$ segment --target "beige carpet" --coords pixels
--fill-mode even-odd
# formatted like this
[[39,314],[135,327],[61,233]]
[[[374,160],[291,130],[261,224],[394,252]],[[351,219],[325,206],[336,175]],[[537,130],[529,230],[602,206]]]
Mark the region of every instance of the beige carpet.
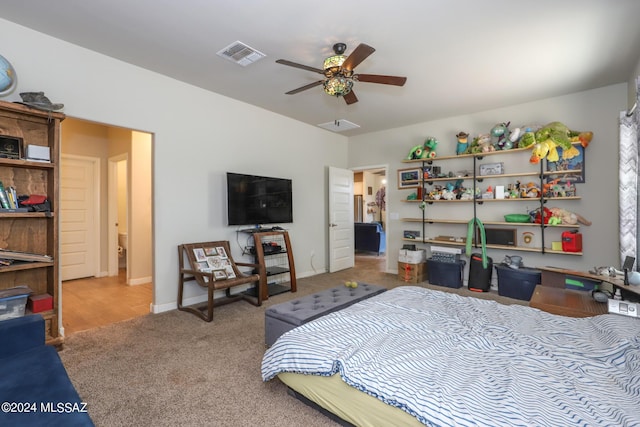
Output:
[[[377,263],[375,258],[358,262],[355,268],[332,274],[324,274],[298,280],[298,292],[273,296],[259,308],[242,301],[216,308],[213,322],[207,323],[188,313],[175,311],[154,315],[150,315],[100,328],[76,333],[66,338],[64,348],[60,354],[71,378],[97,426],[297,426],[312,427],[333,426],[337,424],[288,395],[283,384],[276,380],[263,384],[260,374],[261,359],[264,352],[264,311],[271,305],[342,284],[346,279],[378,284],[391,288],[405,283],[398,280],[396,276],[377,272]],[[526,302],[499,297],[497,293],[477,294],[463,288],[456,290],[423,284],[427,287],[513,303],[526,304]]]

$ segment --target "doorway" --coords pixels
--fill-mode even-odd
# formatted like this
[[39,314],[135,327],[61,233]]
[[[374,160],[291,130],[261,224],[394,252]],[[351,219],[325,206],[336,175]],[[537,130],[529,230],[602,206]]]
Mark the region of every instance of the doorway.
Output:
[[[379,223],[383,232],[384,248],[388,247],[386,243],[388,226],[387,215],[386,196],[388,169],[388,165],[379,165],[358,168],[354,168],[354,222],[375,223]],[[370,269],[383,272],[387,272],[387,260],[386,251],[380,254],[355,250],[355,259],[356,265]]]
[[[61,295],[62,329],[69,328],[69,333],[119,321],[149,313],[153,298],[152,201],[152,134],[68,117],[61,125],[61,158],[91,160],[94,166],[93,180],[73,185],[83,188],[78,194],[94,194],[93,199],[96,203],[75,216],[91,219],[95,224],[87,230],[87,241],[92,243],[83,247],[87,258],[93,260],[94,266],[89,270],[71,275],[61,275]],[[74,239],[65,239],[63,231],[72,218],[70,207],[75,207],[77,196],[61,186],[61,247]],[[61,175],[70,174],[78,181],[84,181],[83,176],[66,167],[72,163],[62,161]],[[61,271],[68,270],[69,257],[61,256]],[[135,300],[136,309],[132,310],[127,306],[129,299]],[[74,235],[67,232],[67,237]]]

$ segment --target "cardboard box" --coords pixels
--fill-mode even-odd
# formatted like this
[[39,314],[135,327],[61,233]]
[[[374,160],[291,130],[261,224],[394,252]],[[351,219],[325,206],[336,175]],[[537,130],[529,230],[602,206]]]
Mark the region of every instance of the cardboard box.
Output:
[[424,263],[426,260],[426,251],[423,249],[414,251],[405,249],[400,249],[399,253],[399,257],[398,261],[404,263],[408,263],[415,264]]
[[33,295],[28,298],[27,306],[29,310],[33,313],[38,313],[54,309],[53,308],[53,297],[48,294],[42,294],[40,295]]
[[412,263],[398,262],[398,277],[399,279],[409,283],[417,283],[424,282],[426,278],[426,262],[418,263]]

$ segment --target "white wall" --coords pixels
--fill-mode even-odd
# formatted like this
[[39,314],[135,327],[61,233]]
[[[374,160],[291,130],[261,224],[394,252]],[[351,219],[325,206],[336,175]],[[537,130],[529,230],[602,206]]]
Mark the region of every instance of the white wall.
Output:
[[[565,203],[559,206],[579,213],[594,222],[591,227],[581,227],[584,241],[583,256],[556,255],[521,252],[526,266],[556,266],[586,270],[596,266],[619,265],[618,246],[618,122],[619,112],[627,109],[627,84],[620,84],[589,91],[473,114],[426,122],[415,125],[349,138],[349,167],[356,169],[365,165],[390,162],[387,189],[387,201],[388,269],[394,272],[397,268],[397,253],[402,244],[402,230],[413,228],[397,219],[392,219],[392,213],[401,218],[415,218],[422,217],[418,205],[400,202],[409,194],[408,190],[397,190],[397,169],[413,166],[401,162],[413,146],[423,143],[427,136],[434,136],[440,141],[436,151],[442,156],[455,154],[456,134],[463,129],[473,136],[488,132],[497,123],[510,121],[513,127],[534,123],[545,124],[552,121],[561,121],[572,129],[594,131],[594,138],[585,153],[586,169],[586,182],[578,185],[578,192],[582,200]],[[497,263],[504,258],[505,252],[490,249],[489,254]],[[458,225],[453,235],[466,236],[466,226]],[[514,203],[502,203],[505,213],[513,208]],[[459,166],[472,168],[468,162]],[[454,205],[450,209],[459,209]]]
[[[316,270],[326,270],[326,228],[325,199],[327,166],[347,167],[347,138],[180,82],[67,43],[0,19],[0,39],[12,41],[3,45],[3,55],[13,64],[18,76],[18,87],[5,101],[20,100],[18,93],[24,91],[43,91],[54,102],[64,103],[67,116],[153,133],[154,225],[154,303],[156,311],[174,308],[177,294],[177,244],[226,238],[231,241],[235,255],[239,256],[243,236],[237,236],[234,228],[226,226],[225,172],[253,173],[293,179],[294,224],[289,225],[298,276],[313,274],[310,253],[315,252],[313,264]],[[188,289],[187,296],[203,295],[202,289]]]
[[152,188],[152,143],[150,134],[134,131],[131,135],[131,144],[130,155],[127,162],[129,169],[129,191],[127,195],[129,199],[129,216],[127,267],[127,274],[128,284],[140,284],[149,283],[152,279],[153,259],[151,251],[153,239],[152,220],[152,205],[153,201]]

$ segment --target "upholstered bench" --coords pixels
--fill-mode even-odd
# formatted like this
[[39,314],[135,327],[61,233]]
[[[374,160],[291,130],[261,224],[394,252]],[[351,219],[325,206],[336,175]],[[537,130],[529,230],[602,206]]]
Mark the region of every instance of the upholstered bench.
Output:
[[384,292],[386,288],[376,285],[359,283],[355,289],[343,285],[323,291],[269,307],[265,312],[265,345],[270,346],[284,333],[296,327],[327,314],[344,308],[365,299]]

